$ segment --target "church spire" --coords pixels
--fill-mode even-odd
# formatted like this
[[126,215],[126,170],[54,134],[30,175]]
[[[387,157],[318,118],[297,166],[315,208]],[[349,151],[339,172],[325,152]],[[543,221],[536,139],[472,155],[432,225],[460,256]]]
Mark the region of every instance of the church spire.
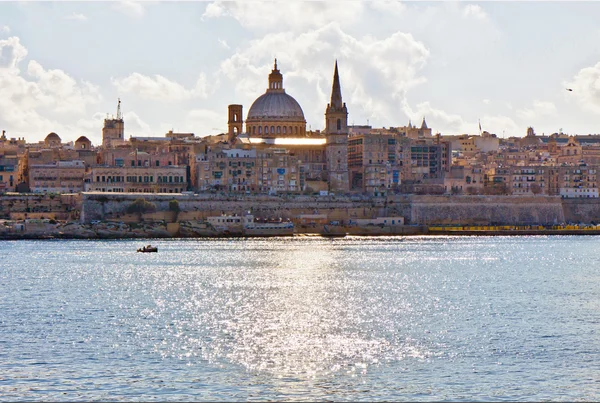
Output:
[[333,109],[341,109],[343,106],[342,99],[340,82],[339,78],[337,61],[336,59],[333,81],[331,97],[331,102],[330,104]]

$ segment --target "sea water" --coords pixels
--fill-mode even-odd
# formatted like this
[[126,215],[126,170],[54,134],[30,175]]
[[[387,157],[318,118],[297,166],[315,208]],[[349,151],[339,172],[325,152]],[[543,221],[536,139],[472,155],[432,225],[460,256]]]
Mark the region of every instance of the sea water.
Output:
[[[600,399],[600,236],[521,236],[517,237],[385,237],[233,239],[75,241],[0,241],[0,400],[204,401],[271,400],[285,401],[496,400],[523,401]],[[136,253],[137,249],[149,243],[158,246],[158,253]]]

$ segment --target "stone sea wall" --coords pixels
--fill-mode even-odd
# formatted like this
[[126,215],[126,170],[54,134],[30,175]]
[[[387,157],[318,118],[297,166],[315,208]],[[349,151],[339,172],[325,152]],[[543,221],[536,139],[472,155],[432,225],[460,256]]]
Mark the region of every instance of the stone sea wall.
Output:
[[[560,197],[540,196],[523,197],[519,196],[441,196],[397,195],[381,198],[330,196],[247,196],[229,197],[217,195],[142,195],[156,205],[157,212],[168,212],[169,202],[174,199],[178,200],[181,211],[178,220],[199,220],[224,213],[242,215],[249,211],[257,217],[270,217],[297,220],[300,215],[313,214],[324,214],[332,221],[346,221],[355,218],[372,218],[384,216],[403,216],[407,225],[459,224],[464,225],[490,224],[499,225],[522,225],[539,224],[544,225],[559,224],[568,221],[586,222],[591,217],[596,217],[600,211],[597,199],[594,204],[577,204],[569,208],[566,215],[563,209],[563,201]],[[105,194],[83,193],[81,222],[89,222],[96,220],[116,220],[127,217],[126,209],[133,201],[142,196],[138,194]]]
[[544,225],[559,224],[565,222],[565,217],[560,197],[540,196],[527,197],[519,196],[418,196],[412,199],[410,222],[417,224],[435,225],[440,224],[482,225],[526,225],[537,224]]

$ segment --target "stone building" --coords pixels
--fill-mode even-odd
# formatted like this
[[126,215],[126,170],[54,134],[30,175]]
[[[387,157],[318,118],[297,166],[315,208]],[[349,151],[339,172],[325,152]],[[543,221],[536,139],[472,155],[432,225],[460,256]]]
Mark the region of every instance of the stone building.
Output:
[[187,190],[187,170],[185,166],[164,165],[162,166],[96,166],[91,168],[85,179],[85,191],[114,192],[120,193],[124,192],[155,193],[180,193]]
[[279,148],[255,149],[220,149],[196,156],[195,188],[200,191],[215,190],[223,190],[242,193],[251,192],[271,193],[290,192],[300,192],[304,190],[305,186],[304,170],[299,160],[287,150]]
[[31,191],[35,193],[77,193],[83,191],[83,182],[86,169],[84,161],[57,161],[46,164],[33,164],[29,166],[29,186]]

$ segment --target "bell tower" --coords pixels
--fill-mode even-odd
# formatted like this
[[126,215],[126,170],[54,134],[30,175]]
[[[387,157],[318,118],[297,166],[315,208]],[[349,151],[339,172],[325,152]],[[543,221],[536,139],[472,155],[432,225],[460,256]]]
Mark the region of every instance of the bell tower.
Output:
[[339,78],[337,60],[335,65],[331,97],[331,101],[327,106],[325,115],[326,123],[325,133],[326,137],[326,153],[329,182],[329,187],[331,191],[338,191],[347,192],[349,188],[348,161],[348,113],[346,105],[342,100],[341,89]]
[[104,121],[104,126],[102,132],[102,145],[106,148],[113,148],[113,143],[112,145],[113,140],[124,140],[124,122],[121,110],[121,102],[119,98],[117,109],[117,114],[116,118],[109,119],[108,116]]
[[228,106],[228,141],[230,144],[234,144],[236,139],[242,132],[242,128],[243,124],[242,115],[243,108],[242,105],[233,104]]

